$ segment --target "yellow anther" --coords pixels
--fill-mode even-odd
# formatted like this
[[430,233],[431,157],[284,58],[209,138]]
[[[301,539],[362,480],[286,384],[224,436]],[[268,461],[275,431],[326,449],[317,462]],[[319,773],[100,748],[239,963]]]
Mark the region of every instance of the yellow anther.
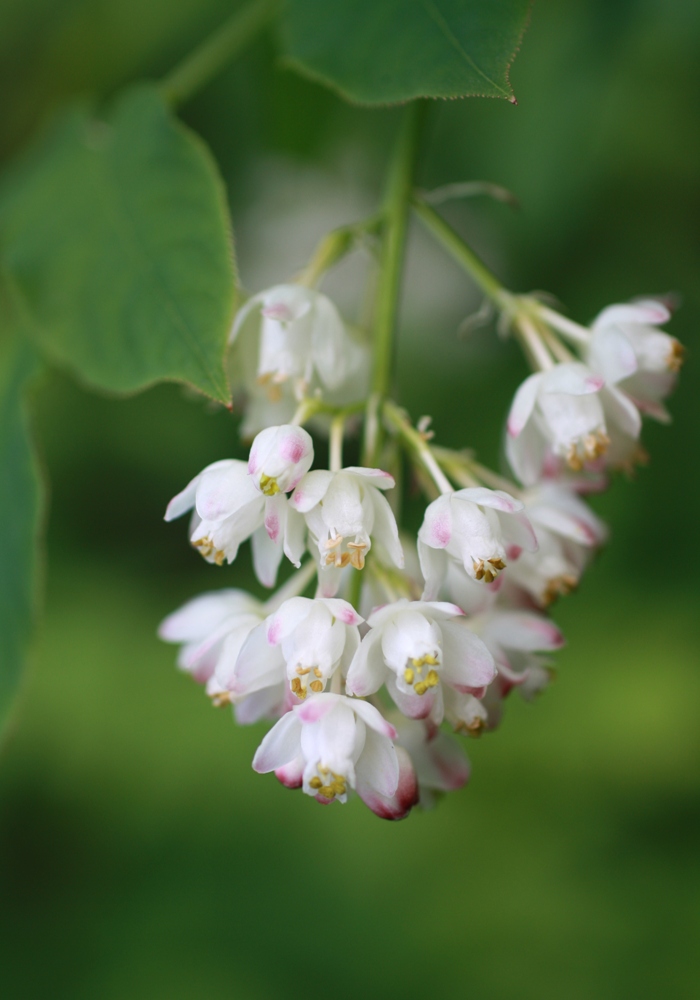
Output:
[[260,486],[261,490],[265,496],[273,496],[280,492],[280,490],[276,478],[261,474],[260,479]]
[[672,342],[669,354],[667,357],[666,362],[667,368],[672,372],[677,373],[683,365],[685,356],[685,348],[680,342],[674,339]]
[[504,569],[506,564],[505,564],[504,560],[499,557],[495,559],[488,559],[489,564],[495,569],[499,571]]
[[407,667],[404,672],[404,679],[406,683],[410,685],[413,683],[415,675],[413,670]]
[[424,695],[428,688],[428,686],[425,682],[421,681],[414,685],[414,692],[420,696]]
[[439,677],[437,671],[431,669],[426,677],[425,682],[429,687],[435,687],[439,682]]
[[483,560],[473,560],[473,566],[475,577],[478,581],[482,580],[484,576],[484,564]]
[[309,784],[310,788],[319,789],[322,787],[322,781],[318,776],[314,776],[314,777],[310,779]]
[[315,680],[310,683],[309,688],[315,693],[320,693],[323,689],[323,682],[319,680]]
[[222,692],[219,692],[211,696],[212,703],[214,707],[225,707],[231,703],[230,693],[226,691]]
[[423,663],[432,666],[437,666],[439,662],[437,658],[434,654],[428,654],[423,657]]
[[321,678],[322,676],[322,672],[320,668],[318,667],[313,667],[313,672],[316,677]]
[[334,785],[327,785],[319,787],[319,793],[324,797],[328,799],[333,799],[335,796]]
[[300,676],[304,676],[310,673],[311,672],[311,668],[307,667],[308,668],[303,668],[297,665],[296,669],[296,673]]
[[495,579],[495,575],[490,569],[486,568],[483,572],[483,578],[486,583],[491,583]]
[[340,546],[343,540],[343,536],[338,535],[328,539],[324,542],[324,548],[328,550]]

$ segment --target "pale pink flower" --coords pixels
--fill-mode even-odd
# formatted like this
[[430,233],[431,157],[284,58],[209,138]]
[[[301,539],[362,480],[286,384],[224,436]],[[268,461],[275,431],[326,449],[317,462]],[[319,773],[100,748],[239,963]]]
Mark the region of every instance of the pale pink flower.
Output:
[[364,637],[348,671],[346,686],[348,693],[363,697],[378,691],[385,683],[392,698],[401,712],[409,718],[430,718],[438,725],[444,714],[443,687],[450,687],[463,692],[482,693],[495,675],[493,658],[482,641],[470,631],[460,608],[450,604],[438,602],[412,602],[401,600],[376,610],[368,619],[369,631]]
[[457,562],[472,579],[486,584],[492,583],[513,557],[509,554],[536,549],[536,541],[532,528],[523,512],[523,503],[502,491],[478,487],[465,489],[442,495],[428,506],[418,536],[418,549],[422,571],[425,579],[424,599],[432,600],[437,596],[447,576],[450,560]]
[[382,818],[400,819],[406,816],[417,800],[417,783],[409,755],[395,747],[396,731],[375,707],[364,701],[333,694],[317,694],[285,714],[264,738],[254,757],[253,768],[260,773],[274,771],[279,780],[289,787],[299,787],[322,803],[345,802],[353,789],[373,811]]

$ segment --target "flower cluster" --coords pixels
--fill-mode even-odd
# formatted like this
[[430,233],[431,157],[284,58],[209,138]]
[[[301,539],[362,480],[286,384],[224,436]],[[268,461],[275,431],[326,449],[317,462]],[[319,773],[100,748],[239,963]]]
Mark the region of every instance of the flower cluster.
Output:
[[[178,664],[203,686],[216,705],[232,705],[238,723],[273,722],[254,756],[253,766],[325,804],[344,801],[355,792],[379,817],[401,819],[419,802],[425,805],[466,783],[470,769],[461,736],[475,736],[500,724],[505,699],[514,688],[528,700],[550,683],[552,653],[563,645],[563,636],[546,612],[555,599],[572,591],[608,532],[583,497],[605,486],[613,468],[629,468],[639,457],[642,416],[668,420],[663,401],[671,389],[683,355],[679,343],[658,328],[671,317],[667,305],[656,299],[607,307],[587,329],[533,299],[510,299],[508,319],[536,369],[516,391],[507,422],[506,451],[514,481],[506,480],[478,464],[469,453],[438,448],[391,402],[368,401],[366,436],[389,433],[382,455],[408,455],[430,500],[415,542],[398,534],[394,478],[373,463],[342,467],[345,423],[366,404],[366,351],[351,337],[333,304],[319,292],[290,283],[256,295],[240,310],[232,333],[245,409],[243,434],[255,435],[247,461],[225,459],[205,468],[168,504],[167,521],[192,510],[189,541],[210,564],[232,563],[244,541],[251,539],[254,571],[263,587],[274,588],[284,559],[297,568],[265,603],[239,590],[222,589],[195,598],[161,623],[161,638],[181,645]],[[314,441],[303,425],[330,416],[330,468],[314,468]]]

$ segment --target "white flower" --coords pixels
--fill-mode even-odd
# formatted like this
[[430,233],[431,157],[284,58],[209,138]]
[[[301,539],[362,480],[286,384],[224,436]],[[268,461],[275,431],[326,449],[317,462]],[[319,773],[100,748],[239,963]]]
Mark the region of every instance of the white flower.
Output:
[[252,630],[262,622],[266,614],[265,606],[243,591],[228,589],[202,595],[192,600],[165,619],[159,629],[159,636],[166,641],[184,643],[178,655],[178,665],[201,683],[206,683],[206,692],[218,706],[232,703],[238,724],[249,724],[264,718],[277,718],[284,708],[286,684],[282,683],[252,695],[235,698],[231,693],[232,672],[242,646]]
[[586,361],[590,368],[606,380],[605,396],[609,397],[611,406],[620,411],[622,429],[631,437],[637,437],[640,411],[664,422],[671,420],[662,401],[672,390],[683,360],[683,349],[678,340],[655,328],[670,319],[670,310],[659,300],[643,300],[636,302],[609,306],[593,321],[591,338],[587,348]]
[[537,536],[538,548],[534,553],[524,552],[509,568],[506,575],[506,584],[514,583],[528,593],[543,607],[548,606],[557,596],[564,595],[575,589],[592,552],[604,542],[607,536],[607,530],[604,524],[576,494],[573,490],[562,484],[547,482],[524,493],[526,510]]
[[488,711],[482,700],[493,687],[494,681],[479,698],[471,694],[457,691],[453,689],[445,689],[445,716],[447,720],[453,727],[455,731],[471,737],[478,737],[487,728],[488,718]]
[[233,459],[220,461],[207,467],[167,506],[165,521],[175,519],[194,507],[195,513],[191,527],[190,541],[207,561],[220,565],[235,559],[241,543],[252,535],[253,561],[257,577],[264,586],[273,587],[283,552],[297,568],[305,548],[305,522],[289,505],[284,494],[280,493],[270,497],[263,496],[248,470],[247,463]]
[[417,537],[421,567],[426,583],[423,597],[430,600],[434,599],[446,577],[450,559],[457,561],[472,579],[490,584],[505,567],[513,552],[537,548],[531,525],[523,513],[523,504],[503,491],[480,488],[465,489],[443,495],[429,505]]
[[605,454],[609,441],[600,391],[605,384],[604,379],[581,363],[573,362],[557,365],[549,371],[536,373],[528,377],[516,392],[507,420],[506,453],[514,472],[525,485],[532,485],[539,480],[550,454],[564,461],[571,470],[578,471]]
[[254,757],[253,768],[260,773],[275,771],[277,778],[289,787],[302,787],[304,792],[324,804],[336,801],[345,802],[350,790],[354,789],[367,805],[381,818],[400,819],[407,815],[417,799],[416,779],[408,755],[397,751],[393,742],[397,733],[376,708],[366,702],[332,694],[318,694],[284,715],[263,740]]
[[300,480],[308,471],[313,461],[314,453],[312,437],[302,427],[291,425],[269,426],[255,437],[249,453],[248,471],[258,489],[266,496],[274,496],[279,493],[287,493],[294,489]]
[[206,683],[213,676],[225,642],[236,630],[255,627],[265,616],[264,606],[244,591],[233,589],[226,589],[203,594],[191,600],[163,620],[158,630],[159,637],[167,642],[182,644],[177,657],[178,667],[191,674],[199,683]]
[[448,603],[412,602],[401,600],[377,610],[368,618],[369,631],[365,636],[350,666],[346,684],[347,692],[361,697],[373,694],[385,683],[400,712],[410,718],[430,718],[438,725],[444,714],[443,685],[468,693],[481,693],[496,675],[493,658],[483,642],[470,631],[460,609]]
[[230,688],[239,697],[285,682],[295,696],[303,701],[309,693],[321,693],[337,668],[345,673],[360,643],[358,626],[363,620],[346,601],[338,599],[314,599],[295,597],[286,601],[249,635],[242,647],[233,672]]
[[482,701],[488,713],[487,725],[491,730],[500,722],[504,699],[514,687],[528,700],[550,680],[549,661],[537,654],[555,651],[564,645],[564,638],[561,632],[548,618],[534,612],[496,609],[492,612],[471,620],[470,625],[483,640],[493,655],[498,672]]
[[341,569],[349,565],[360,571],[364,566],[365,558],[374,541],[380,544],[385,553],[397,567],[403,567],[403,553],[393,512],[381,492],[394,486],[394,478],[379,469],[349,467],[337,472],[319,470],[308,473],[300,482],[290,499],[291,506],[304,515],[311,535],[318,549],[320,564],[319,587],[324,596],[333,596],[338,590]]
[[465,752],[459,742],[452,736],[443,732],[432,722],[425,720],[414,720],[401,717],[395,721],[398,742],[408,753],[411,759],[418,783],[420,805],[427,809],[434,805],[439,794],[459,789],[467,783],[470,775],[470,764]]

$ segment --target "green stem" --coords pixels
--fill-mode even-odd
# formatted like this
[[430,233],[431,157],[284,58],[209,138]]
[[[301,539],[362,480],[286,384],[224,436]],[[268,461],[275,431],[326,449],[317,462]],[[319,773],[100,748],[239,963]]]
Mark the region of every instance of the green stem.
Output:
[[300,284],[310,287],[314,287],[327,271],[356,248],[364,237],[377,232],[381,219],[377,216],[363,222],[341,227],[328,233],[319,243],[307,265],[295,280]]
[[386,421],[411,452],[418,458],[430,475],[435,484],[441,493],[446,494],[453,492],[453,487],[441,469],[430,447],[420,432],[413,427],[406,413],[392,401],[386,400],[383,406],[383,416]]
[[[425,102],[414,101],[406,107],[388,179],[383,210],[384,224],[383,228],[374,322],[374,365],[372,388],[375,399],[384,397],[389,390],[392,375],[393,345],[409,210],[420,127],[425,113]],[[374,464],[378,459],[381,432],[379,426],[373,441],[369,442],[366,464]]]
[[159,88],[165,101],[172,106],[178,106],[191,97],[209,81],[263,29],[281,9],[281,0],[252,0],[240,8],[216,31],[161,80]]
[[439,214],[421,198],[414,196],[412,202],[414,210],[423,224],[454,258],[471,276],[490,299],[501,309],[508,306],[512,296],[477,255]]

